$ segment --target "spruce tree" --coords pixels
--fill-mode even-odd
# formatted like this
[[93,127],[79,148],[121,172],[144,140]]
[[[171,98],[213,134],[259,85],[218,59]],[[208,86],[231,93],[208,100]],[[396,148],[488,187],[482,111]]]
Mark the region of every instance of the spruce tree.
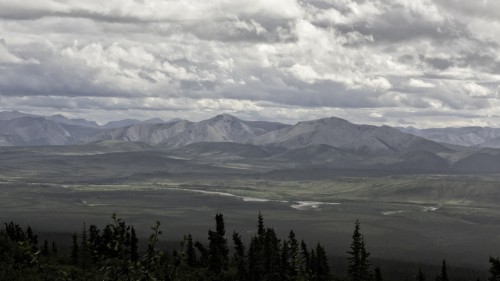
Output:
[[245,247],[241,239],[241,237],[237,232],[233,232],[232,239],[233,237],[233,242],[235,246],[233,260],[234,265],[236,268],[236,280],[241,281],[246,280],[247,275],[246,262]]
[[158,242],[158,237],[163,233],[160,229],[160,222],[156,221],[155,225],[151,227],[152,233],[149,237],[148,242],[146,255],[142,261],[142,266],[144,271],[150,271],[154,268],[158,266],[158,256],[162,254],[160,250],[156,248],[156,246]]
[[257,234],[261,241],[264,239],[265,231],[264,225],[263,218],[262,214],[259,211],[258,218],[258,229]]
[[33,232],[31,227],[29,226],[28,226],[26,231],[26,235],[27,241],[31,245],[33,252],[37,252],[38,250],[38,235],[35,235]]
[[424,274],[421,269],[419,269],[418,274],[416,280],[417,281],[425,281],[426,279]]
[[78,256],[78,261],[85,277],[86,272],[90,266],[92,261],[91,258],[91,254],[89,249],[88,232],[87,228],[85,223],[83,223],[81,234],[81,238],[79,251]]
[[55,241],[52,241],[52,250],[51,248],[52,252],[52,255],[57,255],[58,251]]
[[441,269],[441,273],[439,277],[439,281],[449,281],[448,277],[447,270],[446,260],[443,259]]
[[223,218],[223,214],[217,213],[215,217],[216,223],[216,231],[209,230],[209,238],[208,236],[209,244],[209,269],[213,272],[217,274],[226,269],[228,261],[228,254],[229,252],[227,244],[227,239],[223,236],[225,236],[225,227]]
[[435,281],[449,281],[447,274],[447,269],[446,262],[447,261],[443,260],[441,268],[441,273],[436,276]]
[[360,268],[359,266],[360,272],[360,276],[361,280],[371,280],[372,278],[370,270],[370,263],[368,259],[369,255],[371,254],[366,251],[366,243],[364,239],[364,236],[361,236],[361,243],[360,264]]
[[106,225],[102,232],[102,234],[99,239],[98,248],[98,254],[104,257],[109,258],[113,257],[113,250],[108,246],[111,246],[113,242],[114,238],[113,237],[113,232],[112,227],[110,224]]
[[280,269],[280,275],[282,280],[290,280],[290,278],[289,274],[291,270],[290,269],[290,265],[289,261],[290,257],[289,248],[290,250],[289,243],[287,240],[283,240],[283,242],[281,248]]
[[75,265],[78,264],[79,250],[78,242],[76,233],[73,233],[72,238],[72,243],[70,259],[71,259],[71,263]]
[[205,246],[201,243],[198,241],[196,241],[195,244],[196,249],[200,252],[199,265],[203,267],[207,266],[209,262],[209,252]]
[[104,243],[101,243],[102,239],[100,237],[100,232],[96,225],[95,225],[90,224],[89,227],[88,234],[89,232],[88,244],[89,250],[91,257],[92,262],[95,263],[98,261],[101,256],[105,254],[105,245],[101,245]]
[[289,272],[291,280],[295,280],[297,277],[300,270],[299,249],[298,241],[296,239],[295,234],[292,229],[289,234],[288,238],[289,244],[289,254],[290,272]]
[[45,240],[41,251],[41,255],[46,257],[50,255],[49,246],[48,247],[48,242],[49,241]]
[[381,272],[380,267],[378,267],[374,269],[374,281],[383,281],[382,275]]
[[264,226],[264,220],[262,215],[259,211],[257,225],[257,235],[252,237],[250,243],[248,251],[248,270],[249,280],[256,281],[264,280],[263,279],[266,272],[266,259],[264,251],[265,246],[266,230]]
[[[139,257],[138,252],[138,237],[137,239],[135,228],[132,226],[130,229],[130,259],[133,263],[134,262],[138,261]],[[191,241],[191,248],[192,246],[192,239]]]
[[316,280],[317,270],[318,272],[317,264],[318,266],[317,260],[316,253],[314,249],[312,248],[310,252],[310,280]]
[[308,280],[310,277],[311,270],[310,261],[310,254],[307,247],[307,244],[306,244],[303,239],[301,242],[301,274],[302,278]]
[[233,240],[233,242],[235,245],[235,249],[234,258],[237,260],[243,260],[245,257],[245,247],[243,243],[240,235],[235,231],[234,231],[232,236]]
[[358,219],[355,223],[355,228],[352,237],[352,242],[350,248],[351,250],[347,252],[350,256],[348,258],[348,270],[349,276],[352,281],[363,281],[371,279],[371,274],[369,270],[370,264],[368,258],[370,254],[366,250],[366,243],[364,240],[363,236],[360,232],[360,224]]
[[360,276],[361,253],[361,242],[360,223],[356,219],[354,232],[352,236],[352,242],[350,247],[351,251],[347,252],[351,256],[347,258],[349,263],[348,268],[349,275],[352,281],[361,281]]
[[327,257],[326,252],[322,246],[318,243],[316,247],[316,257],[314,269],[315,269],[314,275],[316,276],[316,280],[319,281],[326,281],[330,280],[330,274]]
[[24,241],[26,240],[26,236],[23,229],[17,224],[15,224],[12,221],[8,223],[4,223],[5,227],[5,232],[10,239],[11,240],[17,242]]
[[248,257],[249,279],[253,281],[258,281],[262,280],[265,271],[263,246],[263,242],[259,236],[253,236],[251,240],[248,252]]
[[280,239],[278,239],[276,234],[273,228],[267,228],[265,234],[263,250],[264,252],[263,254],[265,266],[265,272],[268,280],[278,280],[280,275]]
[[196,252],[194,246],[191,233],[186,236],[186,261],[189,267],[195,267],[197,264]]
[[490,256],[489,258],[490,266],[489,273],[490,271],[490,276],[488,279],[488,281],[500,281],[500,260],[497,256],[497,258],[494,258]]

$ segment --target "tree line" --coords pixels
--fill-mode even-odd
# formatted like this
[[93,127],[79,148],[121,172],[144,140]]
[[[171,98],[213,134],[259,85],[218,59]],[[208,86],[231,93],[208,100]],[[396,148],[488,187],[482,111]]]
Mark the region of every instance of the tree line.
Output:
[[[327,254],[323,246],[318,243],[310,248],[305,241],[297,239],[293,230],[284,238],[280,239],[273,228],[265,226],[262,214],[258,215],[256,232],[251,238],[248,244],[244,243],[240,233],[234,232],[227,236],[223,215],[218,212],[215,216],[215,228],[208,231],[208,244],[194,240],[191,234],[184,235],[179,247],[169,252],[159,248],[158,242],[161,231],[159,222],[152,226],[147,245],[140,250],[139,243],[134,227],[115,215],[112,216],[112,221],[101,229],[96,226],[83,224],[81,231],[72,235],[70,251],[66,254],[60,252],[55,241],[39,243],[39,238],[29,226],[25,229],[13,222],[4,224],[4,228],[0,230],[0,280],[174,280],[253,281],[327,281],[331,280],[362,281],[384,281],[382,270],[378,267],[373,268],[359,221],[355,222],[350,249],[347,253],[348,270],[347,277],[332,276]],[[428,277],[419,269],[414,281],[449,281],[446,262],[443,260],[440,273],[432,278]],[[489,281],[500,281],[500,258],[489,257],[491,266]]]

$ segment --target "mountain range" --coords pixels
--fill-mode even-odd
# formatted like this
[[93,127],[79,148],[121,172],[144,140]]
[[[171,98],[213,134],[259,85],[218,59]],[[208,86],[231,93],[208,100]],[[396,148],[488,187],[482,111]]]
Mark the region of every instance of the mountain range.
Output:
[[[435,142],[462,146],[500,148],[500,128],[483,127],[437,128],[419,129],[412,127],[400,127],[357,125],[340,118],[329,118],[300,122],[294,125],[262,121],[245,121],[227,114],[223,114],[198,122],[193,122],[176,118],[167,121],[157,118],[147,120],[127,119],[109,122],[103,125],[83,119],[69,119],[62,115],[42,116],[14,111],[0,112],[0,137],[2,146],[35,145],[57,145],[85,143],[101,140],[115,140],[143,142],[151,145],[166,144],[176,147],[199,142],[225,142],[248,143],[263,145],[281,145],[292,149],[317,144],[327,144],[335,147],[362,150],[398,150],[422,141],[414,136]],[[407,134],[397,134],[396,129]]]
[[[500,128],[475,127],[432,129],[400,128],[355,124],[343,119],[332,117],[300,122],[293,125],[262,121],[245,121],[231,115],[223,114],[199,122],[177,119],[166,121],[160,119],[140,120],[130,119],[109,122],[103,125],[83,119],[70,119],[61,115],[41,116],[13,111],[14,112],[0,112],[0,147],[26,147],[67,146],[71,149],[81,150],[84,145],[90,150],[96,147],[114,147],[111,151],[161,151],[177,159],[219,162],[236,162],[240,165],[278,166],[288,168],[316,165],[345,169],[378,169],[447,172],[453,171],[492,172],[500,172]],[[127,143],[139,145],[123,145]]]
[[174,148],[196,143],[209,142],[226,142],[283,147],[291,150],[316,145],[327,145],[340,149],[356,151],[363,151],[368,153],[381,151],[390,152],[396,152],[418,150],[426,150],[437,152],[445,150],[443,146],[424,137],[387,126],[380,127],[367,125],[357,125],[343,119],[333,117],[301,122],[294,125],[289,125],[275,122],[257,121],[245,121],[231,115],[223,114],[198,122],[177,119],[166,121],[157,118],[144,121],[129,119],[118,121],[113,121],[101,126],[95,122],[82,119],[69,119],[61,115],[45,116],[39,116],[15,112],[0,112],[0,143],[4,146],[14,146],[83,144],[99,141],[112,140],[132,142],[139,142],[154,146],[158,145]]

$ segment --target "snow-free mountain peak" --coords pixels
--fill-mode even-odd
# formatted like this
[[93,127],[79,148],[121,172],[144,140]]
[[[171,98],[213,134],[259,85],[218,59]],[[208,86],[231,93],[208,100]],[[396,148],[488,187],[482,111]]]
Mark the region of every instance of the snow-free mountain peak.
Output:
[[164,123],[164,120],[163,120],[159,118],[150,118],[152,119],[148,119],[141,122],[144,123],[159,124]]
[[384,126],[380,127],[368,125],[357,125],[343,119],[333,117],[301,122],[291,127],[275,131],[270,132],[254,139],[252,143],[260,145],[267,145],[282,146],[292,149],[303,148],[308,146],[326,144],[337,148],[354,151],[375,152],[398,152],[417,149],[437,151],[446,149],[440,145],[416,136],[402,132],[389,126]]
[[192,122],[185,120],[181,120],[159,124],[153,124],[137,123],[132,125],[111,129],[89,138],[89,140],[96,141],[109,139],[116,140],[143,142],[152,145],[165,145],[171,147],[179,147],[194,143],[207,142],[225,142],[248,143],[254,138],[270,131],[283,128],[285,125],[278,123],[259,121],[244,121],[234,116],[227,114],[223,114],[198,122]]
[[204,121],[213,122],[218,122],[222,121],[225,122],[235,122],[242,121],[242,120],[232,115],[224,113],[222,113],[206,120]]
[[68,144],[71,140],[71,134],[61,125],[57,123],[41,117],[24,116],[23,117],[5,120],[0,120],[0,146],[25,146],[32,145],[36,146],[41,145],[61,145]]
[[311,120],[298,122],[297,125],[301,124],[302,125],[311,125],[315,126],[328,125],[333,125],[331,126],[340,125],[354,124],[342,118],[335,117],[331,116],[333,117],[329,117]]

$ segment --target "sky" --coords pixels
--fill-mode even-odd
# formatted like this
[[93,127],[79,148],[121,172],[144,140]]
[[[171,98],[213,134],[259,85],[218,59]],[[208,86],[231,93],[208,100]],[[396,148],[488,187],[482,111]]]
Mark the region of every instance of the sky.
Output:
[[157,117],[167,120],[176,117],[197,121],[222,113],[232,114],[243,119],[278,121],[287,123],[334,116],[365,124],[426,127],[467,126],[500,126],[500,1],[494,0],[257,0],[22,0],[0,0],[0,111],[15,110],[36,114],[61,114],[73,118],[84,118],[100,122],[129,118],[147,119]]

